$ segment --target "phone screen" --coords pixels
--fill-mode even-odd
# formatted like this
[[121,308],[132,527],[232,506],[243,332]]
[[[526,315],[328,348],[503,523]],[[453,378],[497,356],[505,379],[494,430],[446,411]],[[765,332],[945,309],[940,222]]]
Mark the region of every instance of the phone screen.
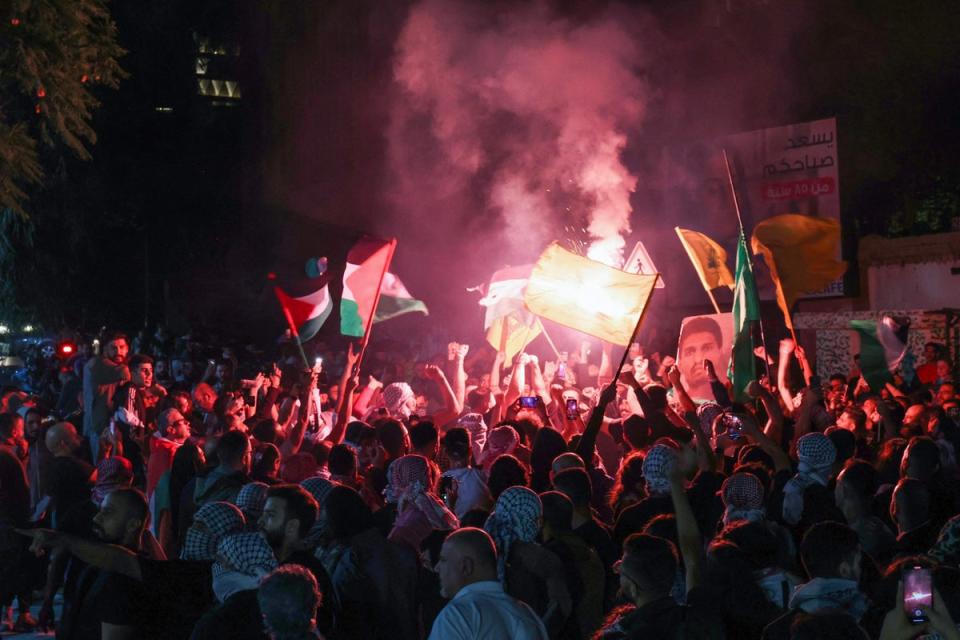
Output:
[[537,405],[537,398],[534,396],[521,396],[520,401],[521,407],[528,408],[535,408]]
[[558,365],[557,370],[557,378],[562,380],[566,378],[566,362],[561,361]]
[[575,398],[571,398],[566,401],[566,412],[567,418],[571,420],[575,420],[578,416],[578,403]]
[[928,620],[924,613],[923,609],[933,607],[933,594],[932,575],[930,569],[914,566],[904,570],[903,580],[904,588],[904,608],[907,616],[913,623],[920,623]]

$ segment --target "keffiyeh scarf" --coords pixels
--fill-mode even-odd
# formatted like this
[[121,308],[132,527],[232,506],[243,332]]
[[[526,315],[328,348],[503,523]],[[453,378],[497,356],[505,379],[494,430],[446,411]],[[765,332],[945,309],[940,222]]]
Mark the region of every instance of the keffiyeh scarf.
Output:
[[735,473],[725,480],[720,491],[722,501],[725,506],[725,511],[723,517],[723,524],[727,525],[735,521],[744,520],[752,522],[762,522],[765,516],[764,500],[765,492],[762,484],[756,476],[748,473]]
[[652,447],[648,452],[642,464],[642,472],[649,495],[662,495],[670,493],[670,476],[677,462],[677,453],[675,449],[666,445],[660,444]]
[[118,489],[131,487],[134,478],[131,463],[127,458],[116,456],[101,461],[97,466],[97,480],[91,495],[93,500],[97,505],[101,504],[106,495]]
[[201,506],[194,515],[193,523],[187,530],[181,552],[181,560],[213,560],[220,540],[225,536],[242,532],[245,526],[245,519],[239,508],[227,502],[211,502]]
[[803,496],[806,489],[815,484],[827,486],[836,456],[836,449],[831,440],[822,433],[814,432],[802,436],[797,443],[797,453],[799,462],[798,473],[784,486],[783,515],[784,521],[790,525],[796,525],[801,519],[804,507]]
[[522,486],[514,486],[505,490],[497,500],[494,512],[487,518],[484,528],[494,540],[498,553],[498,577],[502,583],[505,579],[506,567],[512,544],[517,541],[532,542],[539,533],[542,505],[539,496],[531,490]]
[[444,530],[459,528],[459,520],[441,501],[430,493],[428,489],[430,484],[428,462],[425,457],[418,455],[405,455],[392,462],[388,470],[388,485],[384,493],[387,502],[397,504],[397,512],[401,513],[408,508],[415,508],[420,510],[434,528]]

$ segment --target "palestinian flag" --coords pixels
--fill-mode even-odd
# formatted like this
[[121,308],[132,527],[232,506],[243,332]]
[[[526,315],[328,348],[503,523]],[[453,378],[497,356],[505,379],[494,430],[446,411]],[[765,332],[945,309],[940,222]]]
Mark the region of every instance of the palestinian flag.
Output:
[[404,285],[395,274],[387,272],[384,276],[380,291],[380,299],[375,312],[374,323],[380,322],[407,313],[418,312],[428,316],[428,310],[424,302],[413,298]]
[[421,301],[413,298],[398,277],[388,271],[396,245],[396,239],[384,240],[365,236],[349,252],[343,279],[343,293],[341,301],[341,334],[355,337],[363,337],[369,328],[370,321],[377,322],[412,312],[427,313],[426,305]]
[[506,354],[507,359],[511,360],[541,333],[542,327],[538,317],[524,307],[524,293],[533,265],[525,265],[502,269],[494,273],[487,288],[486,294],[478,303],[486,308],[484,327],[488,343],[495,349]]
[[898,369],[907,354],[907,341],[909,329],[909,319],[898,319],[885,315],[880,321],[866,320],[855,320],[850,322],[850,327],[858,332],[860,339],[860,371],[873,392],[879,392],[887,382],[893,382],[892,373]]
[[332,312],[333,306],[327,283],[318,290],[303,297],[291,297],[278,286],[274,286],[274,291],[289,325],[293,335],[298,336],[301,343],[309,340],[314,337]]

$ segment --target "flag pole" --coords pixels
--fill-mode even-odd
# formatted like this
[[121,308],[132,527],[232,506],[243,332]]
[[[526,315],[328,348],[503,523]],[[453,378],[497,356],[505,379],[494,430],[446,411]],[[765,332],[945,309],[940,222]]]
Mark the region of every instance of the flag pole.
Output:
[[547,332],[546,328],[540,320],[537,320],[540,324],[541,331],[544,337],[548,342],[550,346],[554,352],[559,362],[560,353],[552,339]]
[[[731,166],[725,147],[722,151],[723,157],[733,201],[738,222],[740,237],[745,237],[738,197],[733,178]],[[765,354],[770,353],[766,347],[765,332],[762,317],[762,313],[760,313],[758,322],[760,331],[761,343],[763,345]],[[768,380],[772,380],[768,361],[765,356],[764,363]],[[753,271],[752,258],[750,264],[751,271]],[[752,247],[750,251],[753,256]]]
[[359,375],[360,368],[371,336],[376,310],[378,306],[381,295],[381,290],[385,276],[388,271],[394,255],[397,243],[397,238],[391,238],[389,245],[389,253],[382,269],[373,303],[365,326],[366,328],[361,343],[361,347],[354,368],[353,375]]
[[706,291],[711,301],[716,313],[719,314],[721,313],[720,309],[711,290],[707,289]]
[[[615,372],[611,384],[616,384],[629,356],[630,349],[630,345],[637,341],[638,336],[649,305],[650,300],[656,288],[656,280],[653,287],[651,287],[650,292],[646,301],[626,347]],[[657,282],[660,278],[660,273],[656,274]]]

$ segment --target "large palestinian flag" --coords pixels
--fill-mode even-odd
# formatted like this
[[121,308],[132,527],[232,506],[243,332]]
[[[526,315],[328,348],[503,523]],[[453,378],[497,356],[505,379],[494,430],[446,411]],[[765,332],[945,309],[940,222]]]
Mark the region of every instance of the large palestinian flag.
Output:
[[[362,338],[369,328],[369,321],[378,322],[411,312],[428,313],[426,306],[422,301],[413,298],[398,277],[388,271],[396,245],[396,239],[384,240],[365,236],[349,252],[343,280],[343,293],[341,301],[341,334]],[[378,304],[377,299],[378,289],[380,294]],[[374,304],[377,308],[374,315]]]

